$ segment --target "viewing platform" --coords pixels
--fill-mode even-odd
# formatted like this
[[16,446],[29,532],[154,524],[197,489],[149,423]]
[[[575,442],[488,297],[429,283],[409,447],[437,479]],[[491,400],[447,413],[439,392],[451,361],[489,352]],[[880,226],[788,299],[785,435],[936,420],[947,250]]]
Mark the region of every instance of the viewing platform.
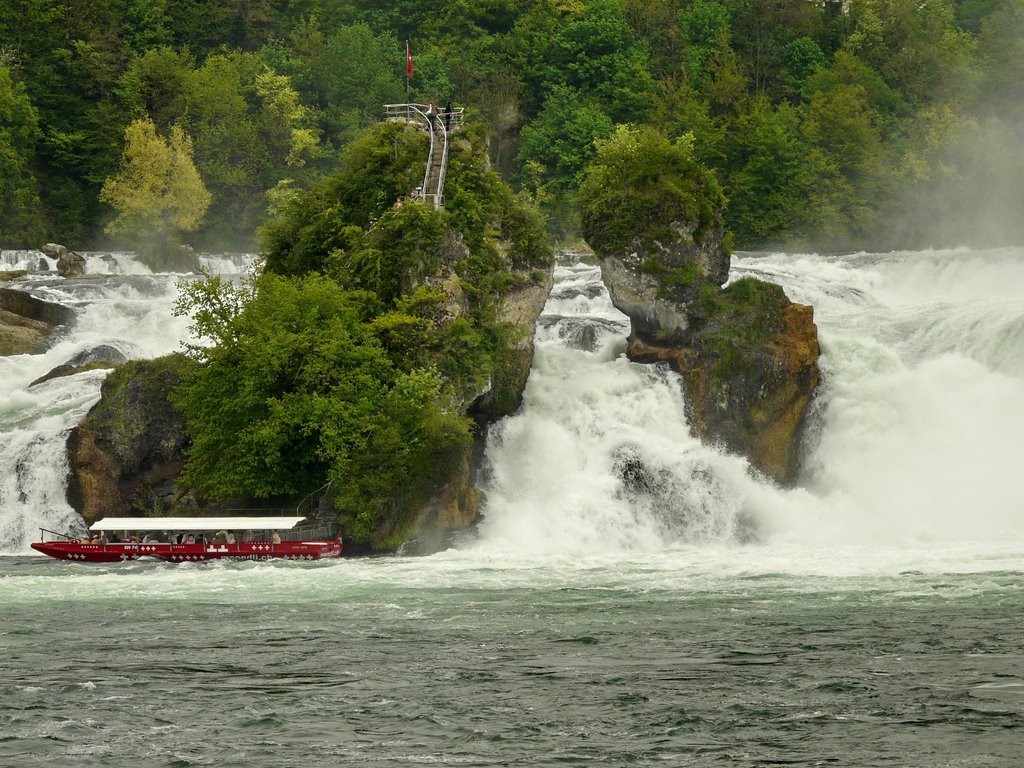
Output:
[[422,130],[427,131],[430,137],[430,146],[422,186],[416,191],[415,198],[432,203],[435,208],[444,208],[444,184],[448,161],[449,135],[461,127],[464,119],[464,107],[457,107],[448,111],[443,108],[437,108],[437,115],[431,116],[429,104],[405,103],[403,104],[385,104],[385,120],[410,122]]

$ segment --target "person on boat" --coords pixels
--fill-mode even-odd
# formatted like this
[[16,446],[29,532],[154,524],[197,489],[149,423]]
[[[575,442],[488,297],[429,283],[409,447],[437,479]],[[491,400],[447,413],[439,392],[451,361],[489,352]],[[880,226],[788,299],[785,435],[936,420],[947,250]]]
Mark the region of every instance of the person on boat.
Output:
[[271,540],[273,544],[281,544],[281,537],[278,531],[274,530],[272,533]]
[[227,543],[227,532],[224,530],[222,530],[217,532],[213,539],[212,543],[218,545]]
[[196,539],[194,535],[192,534],[188,534],[186,538],[185,543],[189,544],[193,544],[196,543]]
[[226,544],[236,544],[236,539],[233,533],[229,531],[226,535]]

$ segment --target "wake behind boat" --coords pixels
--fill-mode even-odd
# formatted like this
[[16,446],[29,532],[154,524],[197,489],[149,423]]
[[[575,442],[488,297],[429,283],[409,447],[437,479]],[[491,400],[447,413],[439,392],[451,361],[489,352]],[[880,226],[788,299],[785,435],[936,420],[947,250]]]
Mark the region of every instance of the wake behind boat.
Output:
[[[296,560],[316,560],[341,557],[342,535],[326,540],[300,538],[304,530],[298,526],[307,518],[275,516],[268,517],[176,518],[104,518],[88,527],[94,535],[80,538],[40,528],[40,541],[31,544],[32,548],[53,558],[84,562],[116,562],[149,558],[173,562],[200,562],[222,559],[257,560],[281,559]],[[47,542],[47,534],[54,538]]]

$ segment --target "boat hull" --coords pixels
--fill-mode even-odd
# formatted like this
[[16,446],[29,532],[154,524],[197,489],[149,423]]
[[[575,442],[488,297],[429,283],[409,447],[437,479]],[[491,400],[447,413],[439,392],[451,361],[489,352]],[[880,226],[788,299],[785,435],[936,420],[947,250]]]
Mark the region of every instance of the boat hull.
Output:
[[341,555],[342,545],[340,539],[329,541],[284,541],[279,543],[268,541],[240,542],[229,544],[197,543],[177,544],[156,542],[152,543],[100,543],[92,544],[70,541],[37,542],[30,545],[34,549],[53,558],[78,562],[106,563],[136,560],[143,558],[163,560],[169,562],[204,562],[223,559],[260,561],[274,559],[297,560],[316,560],[336,558]]

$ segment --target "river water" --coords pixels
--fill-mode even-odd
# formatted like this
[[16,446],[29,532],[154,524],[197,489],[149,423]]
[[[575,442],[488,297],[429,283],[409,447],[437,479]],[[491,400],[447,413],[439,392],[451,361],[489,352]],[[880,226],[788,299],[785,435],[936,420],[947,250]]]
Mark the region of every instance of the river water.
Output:
[[[478,534],[435,556],[346,559],[336,562],[86,566],[27,556],[13,535],[0,569],[0,766],[241,766],[348,765],[1001,766],[1024,765],[1024,327],[1024,249],[847,255],[739,254],[732,275],[753,274],[782,283],[793,299],[814,305],[822,346],[822,381],[805,438],[804,471],[797,489],[779,489],[753,476],[743,461],[700,444],[688,434],[677,379],[665,370],[624,361],[625,320],[611,307],[594,267],[563,265],[538,330],[536,359],[521,412],[492,429],[484,475],[489,502]],[[4,468],[0,521],[8,530],[37,527],[60,488],[41,498],[30,482],[13,482]],[[1,435],[33,433],[47,406],[3,370]],[[156,355],[179,343],[182,331],[139,310],[133,355]],[[169,278],[148,302],[155,314],[173,292]]]

